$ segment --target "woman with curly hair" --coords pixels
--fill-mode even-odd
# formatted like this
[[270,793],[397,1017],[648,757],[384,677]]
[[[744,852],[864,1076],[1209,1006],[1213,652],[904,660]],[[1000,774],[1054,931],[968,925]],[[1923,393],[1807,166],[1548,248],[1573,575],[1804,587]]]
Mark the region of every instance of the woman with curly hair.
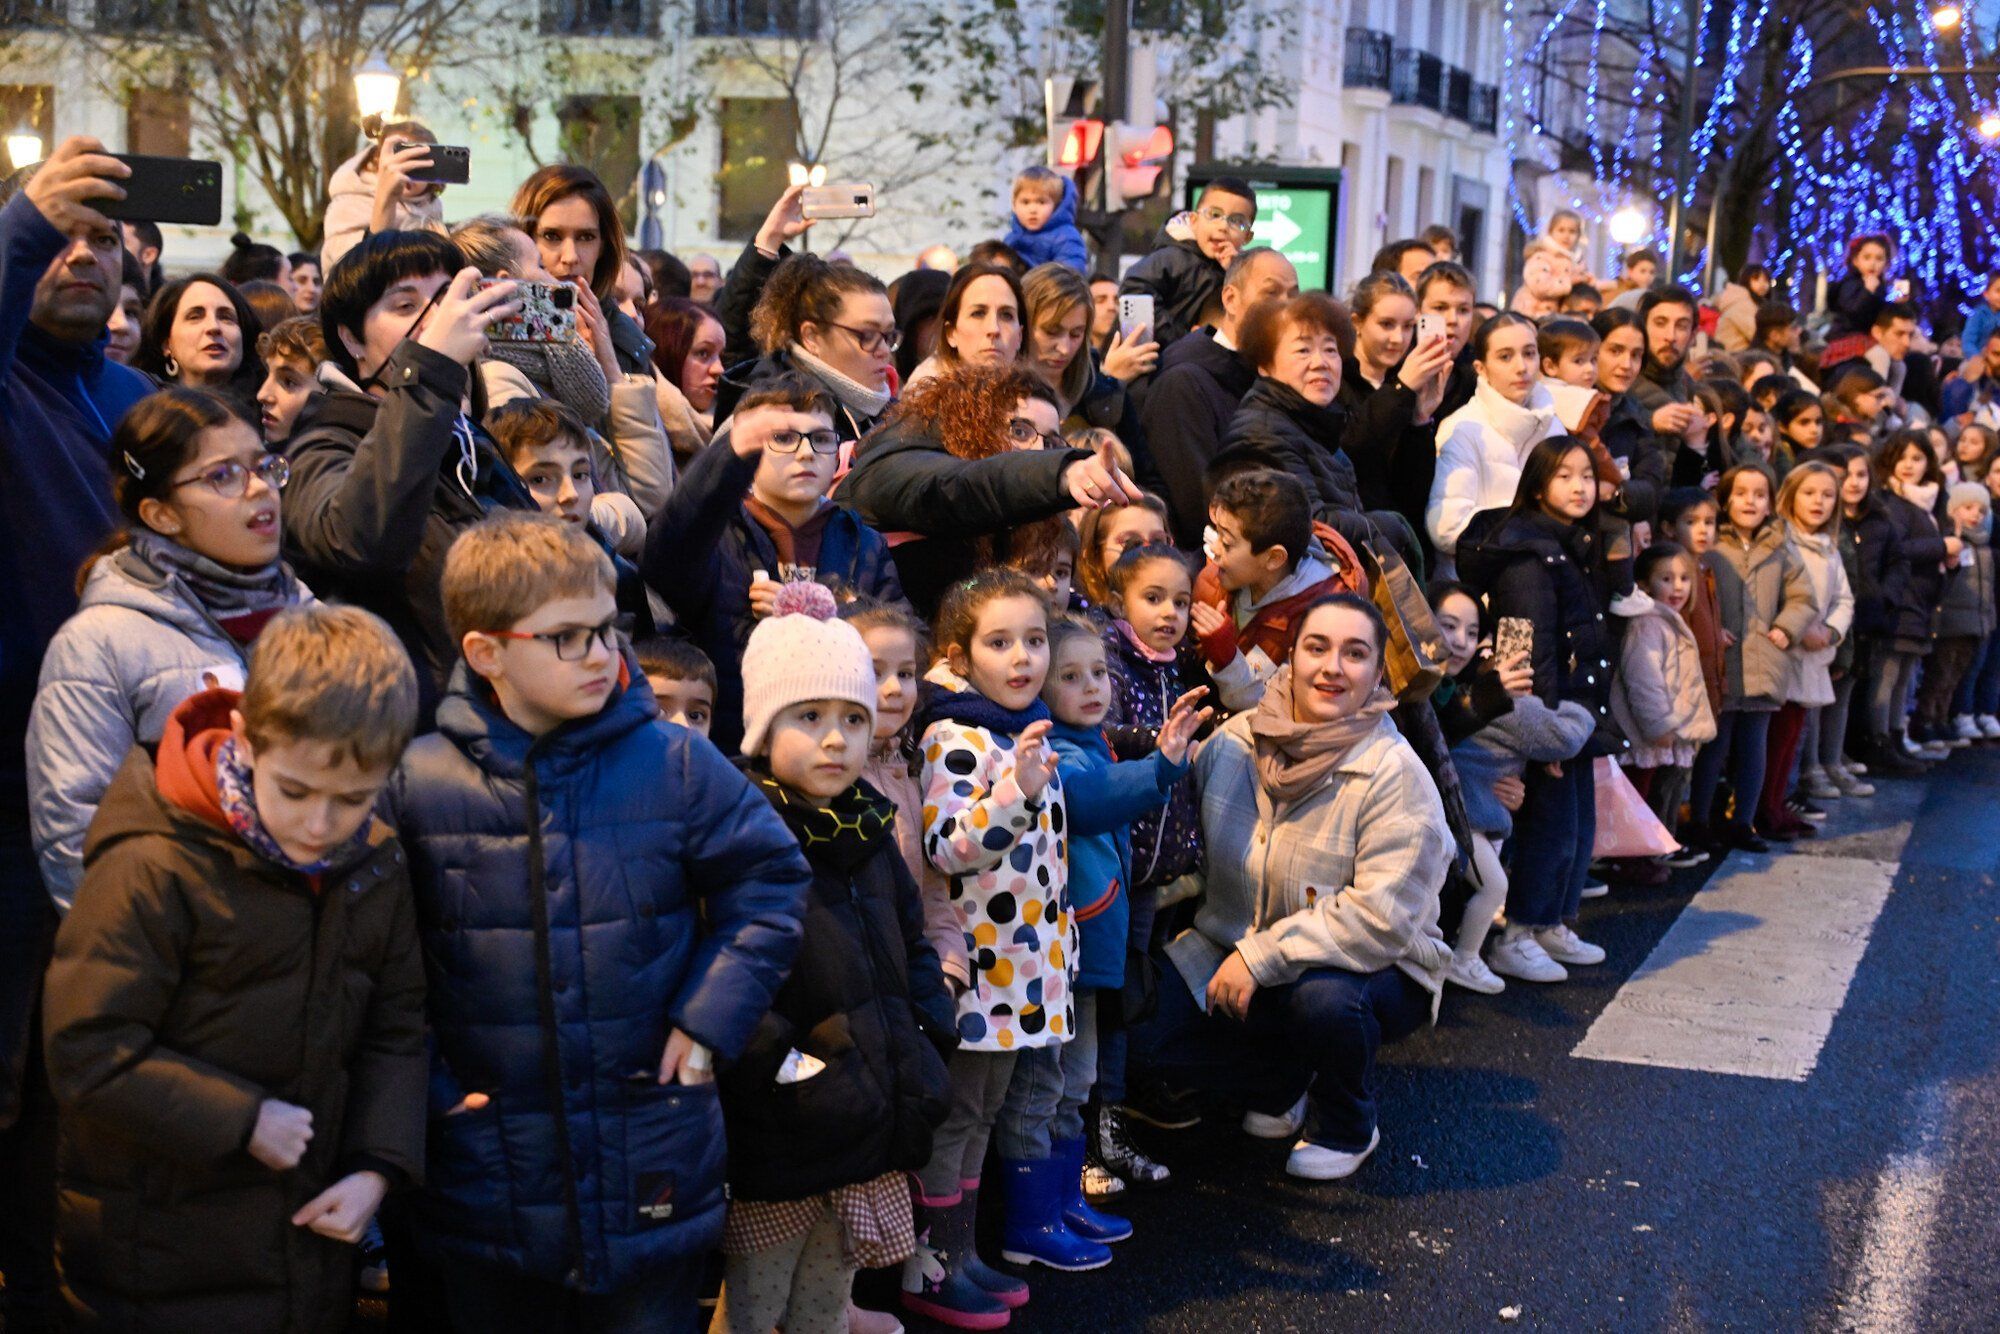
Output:
[[922,616],[933,614],[946,588],[993,559],[998,539],[1028,525],[1057,517],[1074,505],[1097,510],[1130,503],[1140,492],[1113,457],[1108,442],[1094,452],[1067,447],[1059,434],[1056,393],[1021,368],[967,369],[935,377],[914,386],[857,451],[853,468],[841,484],[839,498],[875,528],[901,537],[896,557],[907,597]]

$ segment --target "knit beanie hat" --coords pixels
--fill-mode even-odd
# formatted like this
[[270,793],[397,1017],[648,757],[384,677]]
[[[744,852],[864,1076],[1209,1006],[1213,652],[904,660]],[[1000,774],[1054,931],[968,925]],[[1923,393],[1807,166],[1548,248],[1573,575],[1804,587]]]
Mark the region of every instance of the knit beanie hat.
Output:
[[1962,503],[1976,502],[1983,508],[1990,510],[1992,503],[1987,487],[1979,482],[1960,482],[1952,485],[1947,492],[1947,507],[1954,508]]
[[773,613],[754,628],[741,663],[744,692],[744,731],[741,749],[745,756],[756,756],[764,745],[772,720],[783,709],[808,700],[829,699],[853,702],[866,709],[872,721],[877,701],[877,682],[870,653],[859,631],[837,617],[837,606],[831,591],[814,581],[787,583],[778,593]]

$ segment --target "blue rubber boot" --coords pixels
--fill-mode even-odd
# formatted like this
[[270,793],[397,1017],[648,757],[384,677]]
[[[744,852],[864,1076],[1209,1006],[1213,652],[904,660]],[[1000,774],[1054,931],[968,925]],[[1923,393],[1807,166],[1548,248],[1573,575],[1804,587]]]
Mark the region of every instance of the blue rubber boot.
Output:
[[1006,1205],[1001,1258],[1016,1264],[1039,1264],[1069,1272],[1092,1270],[1109,1264],[1112,1257],[1108,1247],[1073,1233],[1063,1221],[1066,1162],[1053,1158],[1034,1160],[1002,1160],[1006,1176]]
[[978,1255],[972,1239],[976,1231],[980,1178],[975,1177],[960,1181],[966,1218],[965,1241],[962,1247],[964,1273],[985,1291],[1011,1310],[1029,1302],[1030,1288],[1025,1281],[989,1266]]
[[1064,1182],[1063,1220],[1071,1232],[1088,1240],[1103,1243],[1116,1243],[1131,1238],[1134,1229],[1129,1220],[1095,1210],[1084,1195],[1081,1176],[1087,1142],[1080,1137],[1075,1139],[1057,1139],[1052,1142],[1052,1158],[1064,1166]]

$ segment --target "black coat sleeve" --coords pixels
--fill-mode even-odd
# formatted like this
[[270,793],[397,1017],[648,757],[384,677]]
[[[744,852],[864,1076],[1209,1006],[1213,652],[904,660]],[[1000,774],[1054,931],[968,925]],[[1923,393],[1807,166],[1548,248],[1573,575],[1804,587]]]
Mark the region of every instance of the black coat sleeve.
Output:
[[1553,565],[1544,556],[1534,555],[1508,562],[1495,581],[1489,598],[1493,618],[1516,617],[1528,620],[1534,628],[1531,656],[1535,695],[1552,708],[1561,703],[1560,683],[1561,624]]
[[1191,372],[1160,376],[1148,394],[1142,415],[1153,464],[1169,509],[1170,525],[1176,543],[1187,549],[1198,549],[1207,519],[1206,468],[1219,452],[1229,421],[1216,412],[1215,400],[1203,390]]
[[751,333],[751,315],[770,277],[790,253],[789,248],[781,248],[777,258],[769,258],[762,254],[753,242],[745,246],[716,301],[716,312],[725,334],[723,365],[734,366],[757,357],[760,351]]
[[666,504],[649,525],[640,568],[643,579],[684,619],[699,618],[713,601],[720,565],[718,547],[729,522],[738,513],[757,466],[757,458],[742,459],[725,443],[703,449],[685,471]]
[[870,454],[866,449],[842,484],[839,498],[879,531],[912,531],[928,537],[967,538],[991,534],[1060,513],[1074,504],[1062,481],[1064,472],[1072,463],[1091,457],[1082,450],[1013,451],[978,460],[962,460],[941,449],[908,448]]

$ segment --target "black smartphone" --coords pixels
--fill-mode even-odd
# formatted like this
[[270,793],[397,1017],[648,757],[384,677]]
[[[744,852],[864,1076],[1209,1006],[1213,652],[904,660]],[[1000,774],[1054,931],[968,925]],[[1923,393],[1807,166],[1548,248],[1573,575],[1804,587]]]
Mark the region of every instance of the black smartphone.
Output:
[[213,226],[221,223],[223,168],[219,161],[124,154],[111,154],[130,168],[131,176],[122,183],[127,198],[120,200],[101,199],[88,202],[110,220]]
[[427,151],[433,165],[412,173],[409,179],[416,182],[444,184],[469,184],[469,146],[429,145]]

